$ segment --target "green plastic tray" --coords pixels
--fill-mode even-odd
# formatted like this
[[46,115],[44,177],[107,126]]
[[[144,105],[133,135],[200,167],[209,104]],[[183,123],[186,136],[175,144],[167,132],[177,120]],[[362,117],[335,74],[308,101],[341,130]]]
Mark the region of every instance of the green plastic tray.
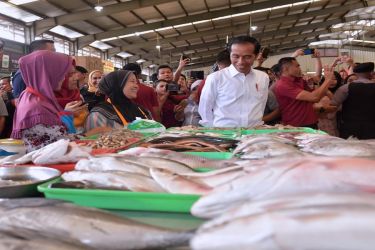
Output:
[[223,160],[231,159],[233,155],[231,152],[182,152],[186,154],[193,155],[203,157],[210,159]]
[[310,128],[297,128],[295,129],[267,129],[261,130],[263,129],[243,130],[241,131],[241,135],[262,134],[276,133],[295,132],[313,133],[315,134],[327,134],[323,131],[317,130]]
[[51,199],[57,199],[70,201],[83,206],[93,207],[107,209],[143,211],[173,212],[184,213],[190,213],[191,206],[199,199],[200,195],[173,194],[167,193],[136,192],[113,190],[85,189],[52,188],[50,188],[50,184],[61,181],[61,177],[38,186],[38,191],[44,193],[45,197]]

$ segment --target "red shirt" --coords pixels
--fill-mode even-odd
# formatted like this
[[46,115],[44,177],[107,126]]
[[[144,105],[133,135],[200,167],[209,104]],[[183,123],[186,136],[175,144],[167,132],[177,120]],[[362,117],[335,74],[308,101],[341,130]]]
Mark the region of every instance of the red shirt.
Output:
[[164,104],[161,111],[161,116],[162,124],[167,128],[174,127],[178,127],[182,125],[182,122],[176,120],[175,117],[174,109],[176,105],[173,101],[168,98],[167,99]]
[[159,106],[155,90],[151,87],[145,85],[141,83],[138,84],[139,88],[139,89],[137,93],[137,98],[133,100],[136,104],[145,108],[151,112],[153,117],[155,117],[154,111],[153,108]]
[[316,114],[313,109],[313,103],[311,102],[297,100],[296,98],[299,93],[304,90],[311,92],[311,89],[307,86],[307,82],[301,78],[289,77],[282,76],[276,83],[275,92],[276,97],[278,102],[281,113],[282,119],[282,123],[286,125],[299,126],[311,125],[317,123],[318,119]]

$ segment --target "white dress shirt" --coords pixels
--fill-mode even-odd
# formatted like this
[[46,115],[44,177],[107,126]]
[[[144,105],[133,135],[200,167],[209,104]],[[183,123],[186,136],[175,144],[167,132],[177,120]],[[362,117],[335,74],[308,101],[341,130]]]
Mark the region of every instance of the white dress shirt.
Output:
[[206,127],[252,127],[263,124],[262,118],[267,100],[269,79],[267,74],[258,70],[251,69],[250,73],[246,75],[237,71],[233,65],[230,66],[214,73],[210,74],[207,78],[200,98],[199,111],[202,119],[199,123]]

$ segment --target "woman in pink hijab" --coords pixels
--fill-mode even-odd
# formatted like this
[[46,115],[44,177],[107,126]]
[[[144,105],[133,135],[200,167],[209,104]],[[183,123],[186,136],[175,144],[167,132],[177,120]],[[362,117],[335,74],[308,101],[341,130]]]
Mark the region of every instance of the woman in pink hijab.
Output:
[[[17,108],[14,116],[12,138],[21,139],[24,141],[28,151],[38,149],[59,139],[67,137],[67,130],[73,130],[63,123],[61,117],[66,113],[59,104],[55,96],[54,92],[60,89],[65,76],[74,72],[73,59],[69,56],[60,53],[43,50],[37,51],[23,57],[19,60],[20,70],[26,85],[26,89],[21,94],[19,98]],[[65,105],[65,110],[69,110],[76,105],[76,101]]]

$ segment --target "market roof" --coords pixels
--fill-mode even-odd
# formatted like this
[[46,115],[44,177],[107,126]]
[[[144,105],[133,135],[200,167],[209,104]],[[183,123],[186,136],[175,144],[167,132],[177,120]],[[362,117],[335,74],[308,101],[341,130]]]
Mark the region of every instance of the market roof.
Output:
[[[335,46],[331,41],[329,47],[350,45],[375,48],[375,0],[313,0],[307,1],[277,0],[178,0],[63,0],[11,0],[0,2],[1,14],[10,16],[28,23],[33,26],[36,36],[48,31],[57,33],[77,42],[78,48],[90,45],[106,51],[109,56],[116,55],[127,57],[132,62],[142,59],[146,60],[145,65],[153,65],[167,62],[176,65],[182,53],[189,55],[192,59],[190,68],[211,65],[217,53],[225,47],[227,37],[250,34],[258,38],[263,46],[269,46],[274,54],[282,53],[289,50],[307,46],[312,42],[337,40]],[[95,10],[95,5],[100,5],[104,8],[99,12]],[[324,44],[314,46],[328,46]],[[160,46],[160,50],[155,47]]]

